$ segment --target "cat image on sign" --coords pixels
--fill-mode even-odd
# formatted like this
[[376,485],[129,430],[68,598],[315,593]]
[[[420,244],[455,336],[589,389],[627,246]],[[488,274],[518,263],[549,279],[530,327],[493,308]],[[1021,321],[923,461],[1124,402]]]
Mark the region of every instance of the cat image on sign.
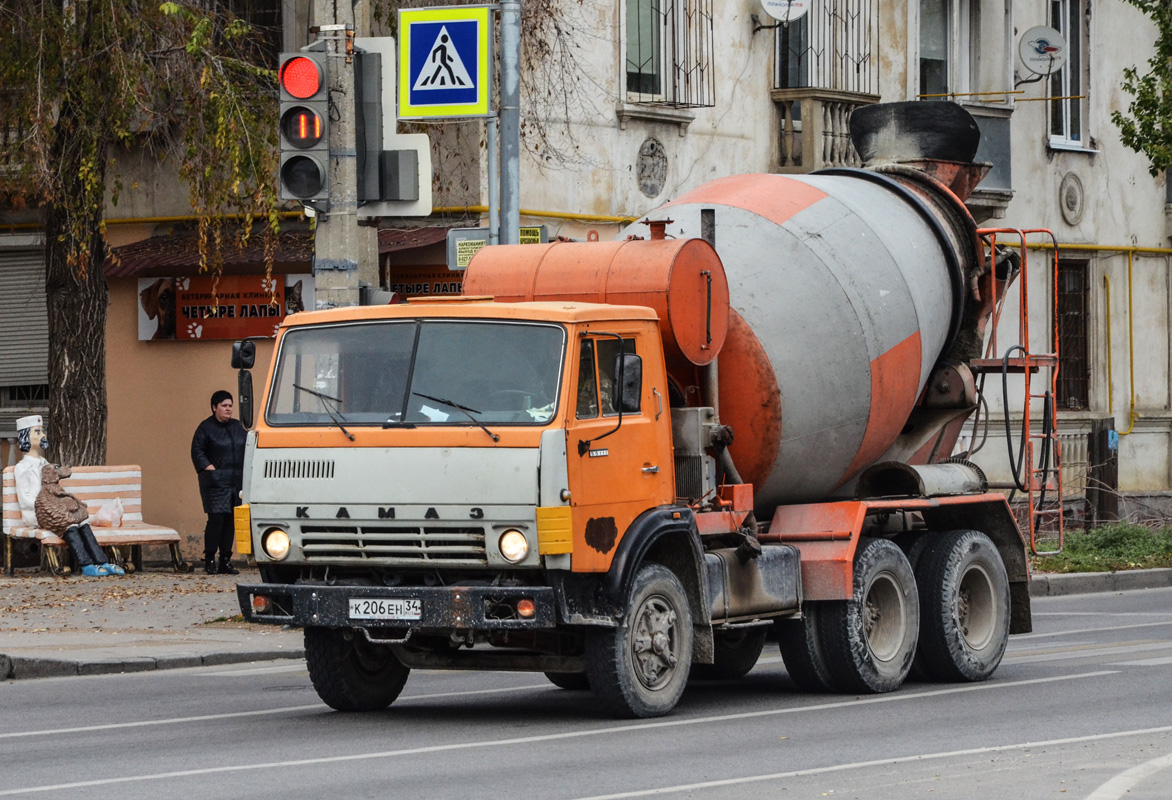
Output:
[[285,298],[286,316],[306,310],[305,309],[302,297],[302,280],[298,280],[297,282],[291,285],[287,285],[285,291]]

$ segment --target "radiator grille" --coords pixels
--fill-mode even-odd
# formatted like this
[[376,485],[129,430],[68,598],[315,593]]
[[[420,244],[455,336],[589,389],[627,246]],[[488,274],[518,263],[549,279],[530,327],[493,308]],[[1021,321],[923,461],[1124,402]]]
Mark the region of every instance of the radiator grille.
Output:
[[486,566],[485,530],[477,527],[429,527],[372,525],[367,526],[341,525],[316,525],[301,527],[302,550],[306,561],[312,563],[324,563],[361,560],[379,564],[405,566],[431,564],[442,564],[446,566]]
[[264,465],[264,478],[269,479],[330,479],[334,478],[335,464],[334,460],[265,460]]

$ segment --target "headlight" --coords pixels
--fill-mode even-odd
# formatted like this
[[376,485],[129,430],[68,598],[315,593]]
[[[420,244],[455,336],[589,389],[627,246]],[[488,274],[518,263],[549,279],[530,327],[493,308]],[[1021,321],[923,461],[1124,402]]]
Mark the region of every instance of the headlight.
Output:
[[261,544],[264,551],[271,559],[278,561],[285,559],[288,555],[290,550],[290,540],[288,535],[285,531],[278,528],[274,528],[267,531],[262,538]]
[[498,543],[499,549],[503,557],[511,563],[517,563],[525,559],[529,551],[529,542],[523,533],[515,529],[511,529],[504,532],[501,536]]

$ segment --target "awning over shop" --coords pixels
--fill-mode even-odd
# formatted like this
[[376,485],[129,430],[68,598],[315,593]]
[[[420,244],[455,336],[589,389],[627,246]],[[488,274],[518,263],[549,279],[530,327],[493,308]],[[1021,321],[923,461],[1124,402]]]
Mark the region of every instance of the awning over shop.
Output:
[[[196,274],[200,262],[196,235],[192,231],[165,236],[157,236],[115,248],[112,253],[118,257],[106,259],[105,272],[106,278],[170,276]],[[278,238],[275,266],[277,272],[308,271],[314,255],[313,232],[306,230],[282,232]],[[379,255],[433,245],[446,240],[449,228],[434,226],[402,229],[379,229],[378,234]],[[238,248],[234,235],[225,244],[222,256],[228,272],[239,273],[261,272],[264,267],[263,241],[260,235],[254,235],[245,248]]]

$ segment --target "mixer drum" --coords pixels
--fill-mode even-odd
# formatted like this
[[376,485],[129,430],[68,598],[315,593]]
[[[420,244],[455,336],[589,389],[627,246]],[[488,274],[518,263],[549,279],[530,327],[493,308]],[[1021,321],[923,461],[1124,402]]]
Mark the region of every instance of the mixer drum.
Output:
[[[701,209],[715,209],[715,245],[727,276],[731,308],[727,341],[719,356],[720,415],[736,435],[730,451],[743,479],[754,484],[758,510],[767,514],[777,503],[819,501],[848,491],[852,478],[879,458],[896,440],[929,376],[960,324],[969,249],[957,246],[965,231],[922,200],[923,190],[914,191],[888,177],[864,170],[837,170],[836,174],[734,176],[703,185],[647,216],[651,219],[671,219],[667,234],[693,238],[701,235]],[[645,229],[633,224],[623,235],[645,233]]]

